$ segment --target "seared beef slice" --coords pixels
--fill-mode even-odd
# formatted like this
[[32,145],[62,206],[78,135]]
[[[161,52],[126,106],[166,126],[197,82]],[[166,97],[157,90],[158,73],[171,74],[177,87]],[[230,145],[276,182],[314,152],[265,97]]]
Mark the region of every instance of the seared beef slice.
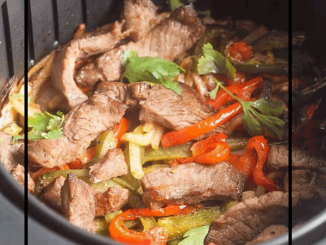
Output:
[[23,145],[18,143],[14,144],[13,143],[12,136],[8,134],[1,131],[0,132],[0,159],[1,161],[8,171],[10,171],[15,167],[16,167],[18,163],[22,163],[24,162],[23,153],[22,155],[20,151],[19,153],[19,148]]
[[95,232],[95,225],[94,221],[95,213],[95,199],[93,191],[91,187],[85,182],[77,178],[77,176],[72,174],[68,174],[67,178],[64,184],[61,189],[62,207],[63,213],[68,219],[71,223],[79,227],[87,230],[91,232]]
[[128,189],[123,188],[119,186],[114,186],[109,188],[108,189],[108,190],[103,193],[99,193],[101,192],[95,194],[96,201],[96,205],[95,216],[98,217],[98,216],[102,216],[110,212],[114,212],[119,210],[128,202],[130,193]]
[[[25,169],[23,165],[18,164],[17,166],[13,168],[11,172],[13,177],[23,186],[25,186]],[[28,183],[27,188],[29,192],[34,193],[35,185],[35,183],[33,179],[31,178],[29,173],[27,173],[28,178],[27,183]]]
[[125,22],[123,28],[125,30],[131,30],[131,36],[135,42],[140,39],[149,31],[162,19],[158,17],[157,12],[157,8],[151,0],[124,0],[124,6],[122,14],[122,18]]
[[195,163],[184,164],[171,168],[163,168],[155,170],[145,175],[141,180],[141,184],[143,188],[143,200],[146,206],[157,209],[166,204],[194,204],[206,200],[235,200],[240,197],[244,187],[245,178],[243,174],[225,162],[208,166]]
[[288,228],[286,226],[282,225],[272,225],[268,227],[254,239],[250,242],[248,242],[244,245],[249,245],[258,244],[269,241],[279,236],[288,232]]
[[44,202],[58,210],[61,210],[62,208],[61,189],[65,182],[66,178],[62,176],[60,176],[56,178],[43,189],[39,196]]
[[243,202],[239,203],[232,207],[219,217],[211,224],[209,232],[206,238],[206,242],[212,242],[221,245],[242,245],[246,242],[250,241],[254,238],[266,228],[271,225],[288,218],[288,193],[276,191],[275,192],[271,192],[260,197],[255,197],[247,199]]
[[96,183],[107,180],[113,177],[117,177],[128,173],[127,163],[125,162],[124,155],[121,149],[110,149],[106,154],[103,159],[101,159],[96,163],[92,166],[91,165],[89,173],[90,177],[90,180],[94,183]]
[[182,89],[182,94],[181,96],[169,89],[167,89],[160,85],[153,86],[148,95],[147,99],[143,102],[141,102],[140,121],[153,122],[174,130],[177,130],[186,127],[203,120],[214,114],[213,110],[205,103],[201,99],[192,87],[182,83],[179,83]]
[[86,33],[79,37],[74,39],[60,49],[54,60],[51,75],[51,79],[55,87],[64,94],[67,99],[69,106],[72,108],[86,100],[87,100],[87,96],[78,88],[74,80],[74,76],[75,62],[79,59],[89,57],[89,56],[107,51],[115,47],[126,35],[121,32],[121,24],[117,22],[112,25],[107,25],[94,32]]
[[[296,193],[294,194],[299,196],[301,200],[305,200],[310,199],[317,196],[324,198],[326,198],[326,174],[324,173],[303,169],[298,169],[300,170],[293,170],[292,173],[292,193]],[[285,191],[289,191],[289,181],[288,172],[285,176],[284,181],[284,187]]]
[[34,140],[29,144],[28,153],[29,159],[34,162],[45,167],[51,168],[56,166],[60,166],[64,164],[72,161],[82,156],[82,155],[93,140],[103,132],[112,128],[119,123],[127,108],[127,106],[121,103],[114,101],[105,95],[96,93],[86,101],[74,108],[66,115],[63,130],[63,135],[57,139],[48,139]]
[[90,79],[88,73],[92,74],[95,66],[98,70],[104,81],[115,81],[119,79],[122,73],[122,68],[121,61],[124,50],[133,50],[137,51],[140,57],[149,56],[162,58],[172,61],[177,56],[188,50],[204,35],[205,27],[201,22],[192,6],[183,6],[174,11],[169,18],[164,20],[154,28],[143,38],[137,42],[130,42],[115,49],[109,51],[97,58],[94,65],[88,66],[91,68],[83,67],[75,74],[75,80]]

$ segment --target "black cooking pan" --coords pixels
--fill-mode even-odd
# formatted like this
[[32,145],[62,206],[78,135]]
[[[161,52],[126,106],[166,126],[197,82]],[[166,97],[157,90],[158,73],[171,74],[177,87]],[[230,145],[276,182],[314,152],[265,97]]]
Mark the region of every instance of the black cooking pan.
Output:
[[[83,22],[87,24],[88,30],[118,18],[122,7],[122,1],[102,0],[31,0],[26,1],[28,12],[28,59],[31,66],[60,44],[67,42],[78,24]],[[196,7],[203,10],[210,8],[214,17],[224,17],[230,15],[237,19],[251,19],[257,23],[265,25],[271,29],[275,28],[284,30],[288,30],[288,16],[289,10],[288,1],[284,0],[263,1],[259,0],[237,0],[219,1],[197,0]],[[0,65],[0,84],[7,80],[14,74],[23,74],[22,56],[24,48],[23,43],[23,25],[22,12],[25,1],[19,0],[11,0],[5,1],[1,0],[2,22],[0,20],[0,40],[5,40],[6,45],[0,44],[0,63],[5,65]],[[45,233],[38,233],[46,240],[50,235],[58,237],[57,244],[65,244],[63,237],[79,244],[119,244],[106,238],[86,232],[72,225],[64,218],[46,206],[33,196],[28,193],[28,216],[46,228]],[[321,49],[311,48],[320,45],[325,38],[325,22],[325,15],[319,19],[315,12],[322,16],[325,3],[321,0],[295,2],[293,7],[294,25],[295,29],[305,30],[308,36],[308,47],[315,56],[322,60]],[[293,233],[293,244],[311,244],[325,236],[326,224],[326,210],[315,214],[307,223]],[[23,209],[23,190],[6,171],[3,166],[0,166],[0,176],[2,180],[1,191],[8,199],[20,209]],[[265,244],[287,244],[287,235],[285,235]],[[155,2],[159,4],[164,4],[164,0]]]

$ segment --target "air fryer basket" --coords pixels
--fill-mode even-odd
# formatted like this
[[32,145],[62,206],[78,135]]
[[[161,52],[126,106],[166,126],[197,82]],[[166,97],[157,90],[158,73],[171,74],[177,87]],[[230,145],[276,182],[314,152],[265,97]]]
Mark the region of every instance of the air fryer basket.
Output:
[[[88,30],[118,18],[120,13],[123,1],[113,0],[26,0],[28,12],[28,55],[29,67],[39,60],[60,44],[64,44],[71,39],[73,32],[79,23],[86,23]],[[0,86],[13,75],[22,76],[24,69],[24,0],[0,0],[1,7],[0,18]],[[257,0],[247,0],[219,1],[197,0],[197,6],[204,10],[210,8],[214,16],[219,17],[230,15],[237,19],[246,18],[267,26],[271,28],[280,27],[287,28],[288,18],[288,0],[280,0],[265,1]],[[64,218],[42,203],[32,195],[28,194],[28,215],[57,234],[61,235],[81,244],[120,244],[101,236],[92,234],[72,225]],[[294,244],[309,244],[325,236],[326,224],[326,209],[314,217],[293,233]],[[1,190],[12,202],[23,208],[24,190],[16,183],[3,166],[0,166]],[[324,29],[321,25],[322,21],[317,19],[311,11],[311,16],[316,22],[293,22],[297,25],[305,28],[308,32],[311,43],[322,43],[326,36],[319,36],[320,41],[315,40],[315,34]],[[287,234],[265,244],[287,244]],[[294,17],[303,15],[302,9],[309,9],[311,2],[306,1],[306,5],[303,5],[294,12]],[[321,6],[324,4],[323,0],[313,1],[315,10],[326,10]],[[165,0],[153,2],[165,3]],[[317,55],[321,52],[313,52]],[[306,17],[301,19],[310,19]]]

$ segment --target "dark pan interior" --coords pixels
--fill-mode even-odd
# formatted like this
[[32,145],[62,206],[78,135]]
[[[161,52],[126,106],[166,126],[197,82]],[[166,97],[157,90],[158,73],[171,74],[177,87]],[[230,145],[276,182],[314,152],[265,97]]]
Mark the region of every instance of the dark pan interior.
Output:
[[[73,32],[79,23],[85,22],[89,30],[118,18],[122,5],[122,1],[116,0],[99,0],[95,1],[89,0],[26,0],[28,12],[28,59],[31,65],[38,61],[56,47],[68,41],[72,36]],[[5,40],[5,43],[0,43],[0,63],[5,65],[0,66],[0,86],[14,74],[23,75],[24,46],[23,37],[24,24],[23,18],[24,0],[14,0],[8,1],[0,0],[1,9],[0,16],[0,40]],[[272,29],[287,30],[289,26],[288,17],[289,5],[287,0],[262,1],[258,0],[234,0],[222,1],[197,0],[196,7],[203,10],[211,9],[213,17],[225,17],[230,15],[237,19],[250,19],[259,24],[263,24]],[[326,49],[321,48],[326,39],[325,26],[326,21],[325,16],[326,2],[319,0],[309,1],[307,0],[293,3],[293,30],[304,30],[308,36],[306,47],[320,60],[324,59]],[[88,233],[72,225],[64,218],[60,216],[43,204],[33,196],[28,194],[28,211],[30,216],[53,231],[74,241],[84,244],[119,244],[103,237]],[[326,210],[310,221],[296,232],[293,232],[294,244],[308,244],[324,235],[326,228]],[[0,190],[13,202],[23,209],[23,191],[1,165],[0,174],[5,183],[6,187]],[[284,236],[266,244],[285,244],[288,237]],[[164,3],[164,0],[155,0],[159,4]]]

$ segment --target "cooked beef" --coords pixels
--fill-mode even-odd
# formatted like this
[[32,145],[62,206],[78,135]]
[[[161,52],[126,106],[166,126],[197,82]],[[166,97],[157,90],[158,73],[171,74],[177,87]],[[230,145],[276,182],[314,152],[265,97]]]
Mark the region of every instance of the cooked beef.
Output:
[[61,210],[62,208],[61,189],[65,182],[66,178],[62,176],[60,176],[56,178],[43,189],[39,196],[41,200],[42,200],[49,205],[58,210]]
[[[300,197],[301,200],[305,200],[310,199],[317,196],[321,197],[326,198],[326,174],[324,173],[320,173],[304,169],[299,169],[301,170],[292,170],[292,192],[296,192]],[[285,191],[289,192],[289,182],[288,173],[287,173],[284,179],[284,187]]]
[[229,164],[225,162],[208,166],[195,163],[184,164],[171,168],[161,168],[153,171],[147,174],[141,179],[141,183],[144,192],[142,198],[145,205],[154,209],[157,209],[166,204],[193,204],[207,200],[235,200],[239,198],[243,190],[245,179],[244,175]]
[[95,197],[92,188],[85,182],[77,178],[77,176],[69,173],[61,189],[62,210],[64,214],[72,224],[91,232],[95,232],[95,225],[94,221],[95,213]]
[[[17,164],[17,166],[12,169],[11,173],[14,178],[23,186],[25,186],[25,169],[23,165]],[[35,183],[33,179],[31,178],[29,172],[27,175],[28,177],[28,181],[27,179],[28,184],[27,188],[29,192],[34,193],[35,185]]]
[[124,155],[121,149],[110,149],[103,158],[98,161],[98,162],[91,166],[89,171],[90,179],[93,183],[96,183],[107,180],[111,178],[116,177],[127,174],[128,170],[127,163],[125,162]]
[[[109,51],[99,57],[95,62],[99,72],[105,81],[115,81],[119,79],[122,73],[121,59],[124,50],[137,50],[139,57],[148,56],[157,57],[173,61],[174,58],[188,50],[204,35],[205,27],[201,22],[192,6],[184,6],[179,8],[171,14],[169,18],[167,18],[149,32],[144,38],[137,42],[130,42],[126,45],[122,45],[115,49]],[[86,67],[82,67],[75,75],[75,81],[83,73],[84,78],[90,80],[87,74],[88,71],[93,72],[93,70],[89,70]]]
[[16,167],[18,163],[24,163],[23,153],[22,155],[18,150],[23,145],[20,143],[13,144],[12,136],[8,134],[1,131],[0,132],[0,160],[6,168],[9,172],[10,171],[15,167]]
[[252,240],[254,238],[266,228],[272,224],[276,224],[287,218],[288,204],[289,200],[288,193],[276,191],[275,192],[271,192],[260,197],[255,197],[248,199],[233,206],[211,223],[209,232],[206,238],[206,242],[212,242],[221,245],[239,245]]
[[119,82],[101,82],[98,86],[96,92],[104,94],[116,101],[123,103],[132,108],[136,105],[141,101],[147,98],[151,87],[148,83],[141,83],[127,84]]
[[108,25],[94,32],[84,34],[79,37],[74,39],[64,46],[57,54],[53,62],[53,66],[51,72],[51,79],[55,87],[63,93],[67,99],[70,107],[72,108],[86,100],[87,100],[87,96],[78,88],[74,80],[74,76],[75,62],[82,58],[86,58],[92,55],[99,54],[114,48],[126,35],[126,33],[122,33],[122,25],[117,22],[112,25]]
[[245,245],[249,245],[258,244],[269,241],[275,238],[288,232],[288,228],[284,225],[272,225],[268,227],[254,239],[251,241],[246,243]]
[[289,150],[287,145],[271,145],[270,148],[268,158],[266,165],[268,170],[277,170],[281,169],[288,168],[289,164],[289,159],[288,154],[289,156]]
[[102,216],[110,212],[114,212],[119,210],[128,202],[130,193],[128,189],[123,188],[119,186],[115,186],[108,188],[108,190],[103,193],[99,192],[95,194],[96,203],[95,216],[95,217]]
[[124,6],[122,14],[122,18],[125,22],[122,30],[132,30],[131,35],[132,39],[136,42],[142,38],[146,34],[159,22],[162,20],[159,18],[157,12],[157,8],[151,0],[124,0]]
[[82,155],[93,140],[103,132],[112,128],[118,123],[119,123],[127,108],[127,106],[121,103],[114,101],[105,95],[96,93],[86,101],[74,108],[66,115],[63,130],[63,135],[57,139],[42,139],[32,141],[29,145],[28,156],[30,160],[40,165],[50,168],[70,162],[82,156]]
[[306,169],[312,169],[317,170],[326,171],[326,160],[325,158],[312,155],[305,151],[295,147],[292,147],[292,166],[293,168]]
[[160,85],[153,86],[146,100],[141,103],[140,117],[140,121],[153,122],[173,130],[177,130],[186,127],[203,120],[214,114],[214,112],[209,105],[202,101],[199,96],[193,88],[183,83],[179,83],[182,89],[182,95],[180,96],[171,90],[167,89]]

